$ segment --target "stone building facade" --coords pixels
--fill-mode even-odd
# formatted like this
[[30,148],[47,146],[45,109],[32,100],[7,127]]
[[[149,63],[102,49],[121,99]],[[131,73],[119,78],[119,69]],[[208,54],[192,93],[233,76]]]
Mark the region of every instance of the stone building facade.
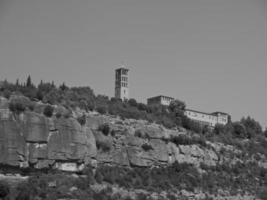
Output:
[[216,124],[226,125],[228,123],[229,119],[229,114],[221,112],[217,112],[209,113],[202,112],[189,109],[186,109],[185,114],[189,119],[196,121],[203,125],[206,125],[211,127],[215,127]]
[[169,106],[172,100],[173,102],[174,98],[166,96],[160,95],[158,96],[149,98],[148,100],[147,98],[147,104],[150,105],[160,105]]
[[[216,124],[226,125],[228,123],[230,116],[230,115],[226,113],[220,112],[207,113],[189,109],[186,109],[184,114],[190,119],[198,122],[203,125],[206,125],[210,127],[215,127]],[[147,99],[147,104],[150,105],[160,105],[169,106],[172,100],[173,102],[174,98],[166,96],[160,95],[158,96]]]
[[120,68],[115,70],[115,98],[116,98],[120,99],[125,100],[129,99],[129,69],[128,69],[123,66]]

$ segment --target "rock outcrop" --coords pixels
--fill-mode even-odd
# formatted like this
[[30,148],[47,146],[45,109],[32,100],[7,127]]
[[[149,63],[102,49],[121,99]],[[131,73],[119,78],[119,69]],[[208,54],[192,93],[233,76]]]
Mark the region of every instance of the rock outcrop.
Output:
[[32,166],[39,169],[54,167],[64,170],[65,169],[72,171],[76,171],[82,168],[83,165],[89,164],[91,160],[96,158],[97,152],[95,139],[90,128],[81,126],[75,119],[56,118],[50,119],[47,118],[42,115],[32,112],[25,112],[18,116],[10,114],[9,118],[4,120],[0,120],[0,147],[2,155],[0,158],[0,163],[4,165],[23,167],[27,167]]
[[[20,114],[11,113],[8,107],[8,100],[4,98],[0,98],[0,148],[2,156],[0,156],[0,164],[21,167],[34,167],[39,169],[46,168],[56,168],[64,170],[73,171],[81,170],[85,165],[90,164],[96,165],[97,163],[124,166],[148,167],[171,164],[175,162],[184,163],[190,163],[198,167],[203,163],[209,166],[214,166],[225,163],[233,164],[237,162],[243,162],[239,158],[242,152],[229,145],[207,142],[205,147],[200,144],[182,145],[173,143],[171,138],[186,134],[186,130],[181,128],[176,130],[169,130],[157,124],[152,124],[142,120],[135,120],[129,119],[123,120],[115,117],[86,113],[87,118],[85,125],[81,125],[74,117],[58,117],[47,118],[42,114],[35,112],[27,111]],[[109,128],[109,132],[104,134],[98,129],[102,124],[107,124]],[[266,168],[266,158],[261,154],[259,163]],[[44,106],[39,103],[37,103],[40,108]],[[78,116],[74,112],[71,116]]]

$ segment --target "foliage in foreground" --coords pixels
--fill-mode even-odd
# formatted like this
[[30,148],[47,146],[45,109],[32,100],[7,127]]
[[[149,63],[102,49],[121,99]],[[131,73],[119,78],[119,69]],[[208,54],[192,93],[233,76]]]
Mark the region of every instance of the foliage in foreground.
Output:
[[[108,187],[104,190],[98,191],[93,190],[91,186],[97,184],[117,185],[126,189],[143,189],[152,192],[171,191],[175,191],[184,189],[188,191],[195,191],[196,188],[214,195],[220,190],[230,191],[231,195],[235,195],[241,191],[247,191],[258,196],[259,198],[264,199],[266,195],[267,179],[267,170],[259,167],[254,162],[247,165],[239,163],[233,166],[225,165],[214,167],[209,167],[202,163],[201,167],[204,173],[200,173],[196,168],[189,164],[182,164],[174,163],[173,165],[165,167],[145,168],[128,168],[113,166],[99,166],[94,174],[91,167],[87,168],[79,178],[64,174],[44,174],[31,177],[26,183],[20,184],[17,188],[17,200],[31,200],[36,198],[54,200],[62,198],[79,199],[112,199],[110,200],[122,199],[119,193],[114,194],[112,187]],[[147,199],[146,195],[138,195],[138,199]],[[132,198],[128,197],[124,199],[130,200]]]

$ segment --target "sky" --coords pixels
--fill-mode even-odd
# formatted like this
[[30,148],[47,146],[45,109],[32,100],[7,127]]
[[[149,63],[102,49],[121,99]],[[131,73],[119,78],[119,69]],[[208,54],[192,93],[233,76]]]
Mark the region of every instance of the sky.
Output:
[[114,96],[115,75],[114,70],[123,64],[130,69],[130,96],[144,103],[147,98],[161,94],[169,96],[185,101],[188,108],[206,112],[221,111],[231,114],[233,120],[238,120],[242,117],[250,115],[261,123],[264,128],[267,124],[267,0],[95,0],[0,0],[0,78],[15,82],[17,78],[24,82],[29,74],[36,84],[41,80],[50,81],[54,80],[57,85],[63,82],[70,86],[89,86],[98,94],[105,94],[109,96]]

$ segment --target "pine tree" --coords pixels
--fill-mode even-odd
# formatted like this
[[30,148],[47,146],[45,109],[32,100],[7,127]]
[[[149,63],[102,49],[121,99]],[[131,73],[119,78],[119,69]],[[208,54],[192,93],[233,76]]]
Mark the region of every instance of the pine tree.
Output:
[[32,83],[30,75],[29,75],[26,82],[26,87],[32,87],[33,86]]

